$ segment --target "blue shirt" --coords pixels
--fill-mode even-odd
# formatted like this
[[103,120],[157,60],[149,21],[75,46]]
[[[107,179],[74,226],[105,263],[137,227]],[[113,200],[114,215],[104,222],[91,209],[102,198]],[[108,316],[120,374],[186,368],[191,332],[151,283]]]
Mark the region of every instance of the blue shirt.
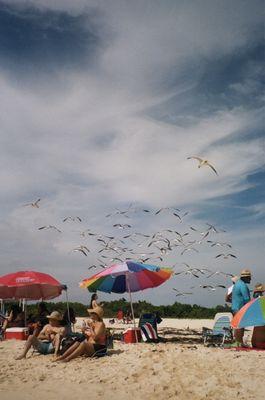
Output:
[[250,301],[250,292],[248,287],[246,283],[240,279],[235,283],[235,284],[233,288],[232,295],[232,311],[235,312],[239,311],[244,305]]

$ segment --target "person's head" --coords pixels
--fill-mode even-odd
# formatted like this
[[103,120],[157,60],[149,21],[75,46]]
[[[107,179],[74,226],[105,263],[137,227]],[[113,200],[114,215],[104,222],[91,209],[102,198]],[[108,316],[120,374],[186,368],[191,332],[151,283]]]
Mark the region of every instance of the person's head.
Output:
[[265,285],[264,285],[261,283],[257,283],[254,288],[253,293],[253,297],[256,298],[262,296],[263,296],[263,295],[265,291]]
[[89,309],[87,310],[89,314],[91,319],[94,321],[102,321],[104,312],[103,311],[102,307],[98,307],[100,306],[93,308],[94,309]]
[[91,297],[90,308],[92,308],[93,307],[92,302],[97,300],[98,298],[97,293],[93,293]]
[[22,313],[22,309],[19,305],[15,304],[12,304],[10,308],[10,312],[12,312],[12,318],[13,320],[17,318],[18,315]]
[[49,321],[49,324],[52,326],[60,326],[61,324],[62,319],[62,315],[58,311],[54,311],[49,315],[47,317]]
[[247,269],[243,269],[241,272],[240,277],[240,279],[246,283],[250,283],[251,281],[251,271]]

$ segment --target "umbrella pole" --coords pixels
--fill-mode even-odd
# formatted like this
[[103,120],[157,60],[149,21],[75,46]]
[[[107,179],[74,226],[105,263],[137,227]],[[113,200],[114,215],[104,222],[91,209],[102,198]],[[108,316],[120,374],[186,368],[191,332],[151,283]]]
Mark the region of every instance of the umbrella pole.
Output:
[[133,319],[134,328],[136,343],[138,343],[138,337],[136,329],[135,319],[133,305],[131,292],[130,287],[129,280],[127,274],[126,275],[127,285],[129,293],[130,301],[131,310]]
[[23,299],[23,308],[24,314],[25,328],[27,325],[27,303],[26,299]]
[[68,293],[66,288],[65,292],[66,296],[67,309],[68,319],[68,320],[72,331],[72,325],[70,319],[70,315],[69,304]]

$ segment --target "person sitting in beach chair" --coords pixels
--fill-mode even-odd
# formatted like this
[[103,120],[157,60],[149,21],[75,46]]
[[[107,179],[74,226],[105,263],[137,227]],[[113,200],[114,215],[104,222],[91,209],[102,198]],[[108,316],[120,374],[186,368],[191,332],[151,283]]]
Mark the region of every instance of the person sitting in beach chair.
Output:
[[124,323],[128,324],[133,322],[132,314],[130,310],[129,309],[126,313],[125,317],[124,318]]
[[117,313],[117,318],[116,316],[117,320],[117,323],[123,323],[125,322],[124,318],[124,314],[122,310],[120,308]]
[[231,325],[231,321],[233,316],[232,313],[217,313],[215,316],[213,329],[208,329],[210,328],[203,327],[203,332],[202,332],[204,344],[205,345],[209,344],[216,345],[221,346],[219,345],[224,345],[224,343],[228,341],[231,342],[233,339],[233,335]]
[[41,301],[38,305],[38,308],[37,315],[28,318],[27,324],[29,331],[30,334],[32,334],[37,337],[44,327],[46,325],[49,323],[47,316],[49,312],[45,303]]
[[31,347],[32,347],[36,350],[41,354],[50,354],[54,353],[55,356],[57,356],[59,351],[61,340],[65,335],[65,328],[61,326],[62,316],[58,311],[54,311],[49,315],[47,316],[49,323],[46,325],[44,327],[37,337],[34,335],[30,335],[27,340],[22,354],[15,358],[18,360],[25,358],[27,354]]
[[13,304],[10,309],[10,311],[3,324],[2,329],[2,330],[4,333],[7,328],[16,327],[24,327],[25,325],[25,315],[21,308],[22,307],[17,306],[19,305]]
[[106,328],[102,318],[103,318],[103,310],[100,306],[92,309],[88,309],[89,314],[92,321],[87,327],[84,331],[85,336],[86,334],[86,339],[80,343],[81,342],[76,342],[61,356],[57,357],[56,361],[68,362],[73,359],[83,355],[90,357],[97,355],[105,355],[107,351],[107,345]]

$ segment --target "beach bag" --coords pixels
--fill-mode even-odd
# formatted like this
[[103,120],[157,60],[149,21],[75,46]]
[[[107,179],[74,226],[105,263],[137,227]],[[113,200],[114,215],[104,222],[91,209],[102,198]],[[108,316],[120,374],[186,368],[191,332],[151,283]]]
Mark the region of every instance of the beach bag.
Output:
[[75,333],[77,334],[71,334],[62,339],[61,344],[60,354],[64,354],[66,350],[70,348],[75,342],[79,342],[80,343],[86,339],[86,337],[85,335],[80,333]]

